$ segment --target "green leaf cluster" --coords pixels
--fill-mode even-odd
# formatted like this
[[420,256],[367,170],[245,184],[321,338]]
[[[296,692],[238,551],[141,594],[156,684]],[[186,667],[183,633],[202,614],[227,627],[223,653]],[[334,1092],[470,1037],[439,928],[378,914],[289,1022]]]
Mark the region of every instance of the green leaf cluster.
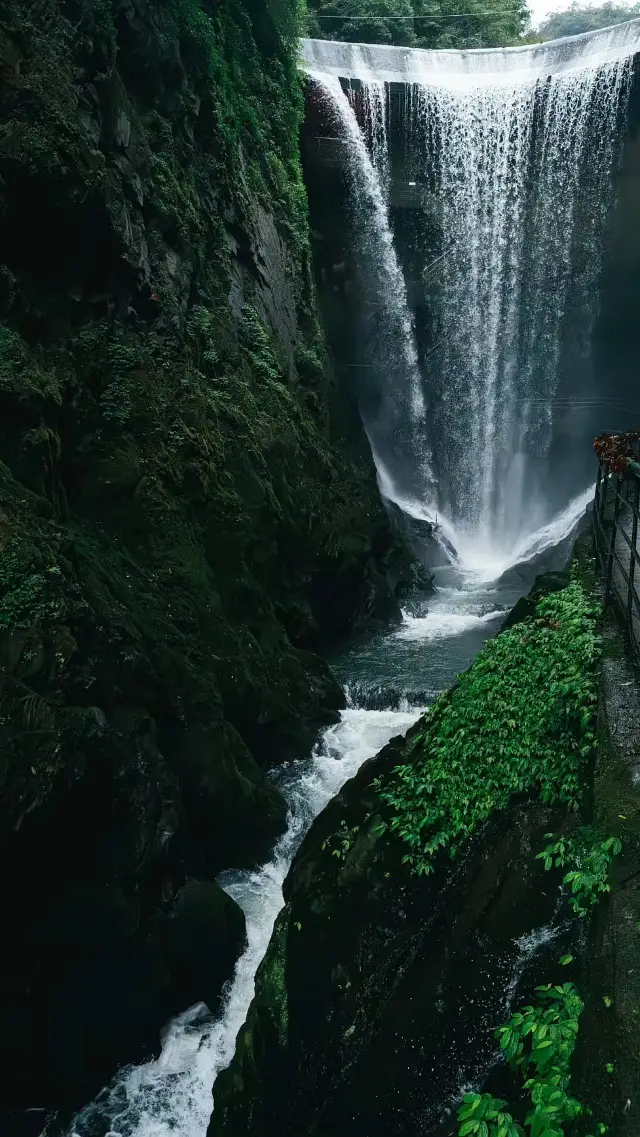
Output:
[[574,0],[570,7],[563,11],[552,12],[538,28],[537,34],[541,41],[546,41],[587,32],[607,27],[636,18],[640,15],[640,4],[625,5],[608,2],[593,7],[579,4]]
[[377,789],[390,814],[389,827],[406,845],[404,859],[419,875],[432,872],[434,853],[445,847],[452,854],[495,809],[505,809],[514,793],[537,792],[545,803],[564,803],[576,809],[581,796],[585,764],[593,748],[598,644],[595,628],[595,612],[582,585],[575,578],[567,587],[538,601],[534,617],[490,640],[469,670],[433,705],[412,742],[407,763],[397,766]]
[[529,12],[525,0],[493,0],[492,5],[483,0],[466,0],[462,6],[458,0],[348,0],[311,0],[309,7],[308,34],[315,37],[357,42],[391,44],[423,48],[470,48],[502,46],[519,40],[529,26]]
[[347,856],[355,841],[360,826],[355,826],[350,829],[347,825],[346,821],[343,819],[338,830],[334,835],[323,842],[322,849],[331,847],[331,855],[342,861],[346,860]]
[[515,1069],[526,1070],[531,1067],[537,1075],[546,1076],[553,1067],[562,1073],[568,1070],[578,1030],[578,1021],[583,1009],[583,1003],[573,983],[568,982],[561,985],[544,984],[537,987],[538,1004],[526,1006],[512,1016],[508,1024],[498,1028],[495,1032],[505,1058]]
[[[611,860],[622,851],[622,843],[618,837],[601,838],[591,828],[583,827],[570,837],[562,837],[546,847],[536,858],[543,860],[546,871],[554,867],[570,866],[570,871],[565,874],[562,882],[571,888],[570,906],[577,915],[585,916],[589,908],[596,904],[601,895],[610,891],[608,877]],[[547,834],[547,839],[552,838],[554,834]]]
[[[459,1137],[536,1137],[565,1137],[565,1123],[590,1112],[580,1101],[570,1095],[570,1065],[577,1038],[580,1016],[585,1005],[572,982],[560,985],[547,984],[536,987],[536,1004],[523,1007],[495,1032],[505,1059],[511,1067],[522,1075],[530,1103],[524,1119],[524,1126],[505,1110],[507,1103],[488,1094],[472,1093],[465,1095],[458,1111]],[[607,1130],[601,1123],[596,1130],[601,1134]]]
[[505,1109],[507,1102],[487,1093],[470,1093],[465,1095],[458,1111],[458,1118],[460,1122],[459,1137],[520,1137],[523,1131],[521,1127]]

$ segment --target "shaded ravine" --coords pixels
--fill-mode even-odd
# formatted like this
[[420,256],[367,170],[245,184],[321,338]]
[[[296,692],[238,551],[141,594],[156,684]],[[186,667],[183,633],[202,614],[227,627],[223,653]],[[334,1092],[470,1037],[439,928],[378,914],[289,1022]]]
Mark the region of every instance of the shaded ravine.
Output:
[[[418,715],[470,663],[486,638],[498,629],[501,616],[527,588],[531,578],[527,563],[555,550],[561,559],[569,536],[590,495],[586,492],[548,525],[513,548],[511,557],[478,560],[473,545],[461,548],[458,563],[439,574],[440,592],[423,609],[419,605],[405,612],[400,628],[351,645],[333,660],[336,673],[351,695],[351,706],[344,712],[340,723],[325,732],[310,760],[277,771],[273,776],[290,805],[288,828],[269,861],[255,872],[227,872],[220,881],[246,912],[248,943],[225,997],[223,1015],[214,1020],[202,1006],[176,1018],[166,1031],[159,1060],[123,1071],[75,1120],[70,1133],[83,1137],[204,1137],[211,1110],[211,1088],[218,1073],[228,1065],[254,992],[254,977],[282,903],[282,884],[296,849],[315,816],[353,774],[393,736],[405,732]],[[385,300],[382,338],[373,348],[387,360],[397,355],[397,390],[405,394],[394,409],[394,425],[412,449],[414,467],[423,486],[430,480],[430,463],[422,431],[415,430],[416,420],[424,426],[426,412],[403,279],[389,224],[384,182],[384,98],[374,83],[370,102],[371,158],[350,103],[337,80],[327,79],[322,85],[353,145],[357,160],[352,168],[354,194],[361,195],[362,251],[373,280]],[[385,471],[370,433],[382,495],[399,500],[385,481]],[[428,512],[429,504],[423,496],[419,508]],[[499,575],[515,565],[512,577]],[[412,497],[407,513],[417,510]],[[374,215],[375,225],[363,224]]]
[[[487,637],[497,632],[506,611],[531,584],[532,569],[496,580],[474,580],[469,572],[452,567],[438,571],[439,591],[426,603],[405,612],[400,626],[348,646],[331,661],[351,701],[339,723],[325,730],[310,759],[277,769],[272,776],[290,804],[288,826],[269,861],[254,871],[227,871],[219,881],[241,906],[246,915],[248,944],[225,996],[223,1014],[214,1019],[203,1005],[190,1009],[170,1023],[163,1036],[161,1057],[152,1062],[123,1070],[95,1101],[78,1114],[67,1134],[91,1137],[205,1137],[212,1106],[211,1089],[217,1074],[229,1064],[234,1052],[236,1036],[245,1019],[253,995],[256,970],[266,950],[276,917],[283,904],[282,885],[296,850],[315,817],[350,777],[394,736],[405,733],[426,705],[432,702],[474,658]],[[547,568],[564,562],[570,533],[562,519],[541,540]],[[515,953],[524,967],[529,951]]]
[[[422,876],[407,870],[402,844],[383,835],[381,799],[388,801],[397,763],[404,767],[408,786],[421,776],[406,769],[421,752],[422,725],[405,740],[396,739],[348,783],[316,821],[299,852],[285,884],[287,902],[258,975],[256,995],[230,1069],[217,1080],[210,1137],[244,1137],[250,1129],[262,1134],[350,1134],[454,1137],[454,1104],[470,1085],[508,1098],[508,1074],[497,1063],[492,1033],[514,1007],[527,1002],[535,985],[556,978],[562,954],[576,955],[575,926],[558,891],[559,880],[542,881],[536,855],[547,833],[573,824],[563,808],[544,805],[535,794],[517,795],[485,821],[455,857],[442,856],[433,873]],[[502,714],[510,704],[511,668],[493,689],[491,660],[481,667],[485,696],[497,698]],[[451,753],[452,764],[474,761],[473,740],[461,729],[460,749]],[[371,652],[359,685],[365,699],[376,692]],[[469,688],[466,676],[445,705],[463,706]],[[474,717],[474,735],[493,711],[491,703]],[[539,583],[543,591],[568,581],[565,574]],[[523,632],[513,629],[507,642],[517,645]],[[500,602],[505,581],[496,581],[494,596]],[[532,611],[528,600],[513,617]],[[435,658],[434,641],[421,650]],[[471,796],[485,800],[480,784]],[[441,642],[447,654],[452,640]]]

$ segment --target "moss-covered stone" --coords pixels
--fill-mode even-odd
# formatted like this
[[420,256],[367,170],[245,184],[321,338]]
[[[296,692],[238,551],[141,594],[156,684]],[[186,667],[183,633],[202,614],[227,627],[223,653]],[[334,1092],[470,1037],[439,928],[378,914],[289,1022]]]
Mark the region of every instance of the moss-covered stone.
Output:
[[[379,504],[372,469],[351,451],[314,307],[297,133],[303,107],[294,54],[298,15],[295,1],[237,0],[45,0],[34,7],[8,0],[0,16],[0,701],[2,839],[6,864],[22,864],[22,886],[11,892],[4,915],[15,934],[3,942],[0,971],[7,988],[0,1015],[6,1099],[16,1104],[72,1102],[96,1088],[117,1063],[130,1057],[179,1003],[155,920],[186,881],[260,858],[284,825],[285,801],[263,776],[267,764],[304,753],[319,726],[334,719],[342,696],[317,652],[334,637],[388,611],[405,561]],[[43,891],[50,906],[81,870],[100,892],[118,882],[126,915],[114,932],[114,958],[136,957],[149,936],[157,951],[145,1008],[122,1009],[122,1029],[99,1057],[100,1014],[87,1025],[86,1058],[57,1078],[54,1044],[42,1044],[29,1026],[35,1009],[63,996],[86,1003],[109,978],[109,954],[99,953],[83,988],[74,965],[63,973],[24,915],[43,859],[49,864]],[[76,834],[76,866],[54,834]]]
[[[531,801],[516,803],[484,824],[455,863],[442,854],[432,878],[418,878],[403,865],[400,845],[381,836],[373,778],[386,778],[407,750],[399,738],[363,767],[321,814],[306,837],[285,884],[286,902],[257,978],[256,992],[231,1065],[216,1079],[210,1137],[240,1137],[250,1131],[273,1137],[284,1131],[294,1135],[366,1133],[377,1136],[410,1132],[453,1133],[442,1105],[455,1099],[462,1082],[485,1076],[493,1058],[486,1026],[500,1020],[509,984],[522,995],[550,975],[563,976],[556,959],[572,945],[569,923],[548,954],[544,949],[530,961],[519,957],[519,943],[555,917],[558,879],[543,889],[535,852],[544,843],[544,832],[567,825],[567,814]],[[335,856],[336,838],[346,828],[353,840],[345,857]]]
[[[538,856],[551,832],[571,833],[580,816],[556,795],[556,806],[543,805],[556,760],[578,748],[560,724],[571,708],[567,683],[559,721],[549,708],[546,745],[526,737],[522,756],[531,768],[544,751],[546,765],[529,785],[524,782],[483,814],[483,795],[492,793],[508,731],[523,726],[516,716],[523,696],[516,669],[522,664],[522,635],[507,631],[498,643],[514,647],[511,670],[477,661],[424,719],[362,766],[315,821],[302,844],[284,884],[285,906],[260,970],[261,979],[231,1065],[216,1081],[210,1137],[239,1137],[254,1131],[264,1136],[366,1133],[370,1137],[419,1133],[449,1137],[458,1131],[454,1112],[464,1086],[478,1086],[521,1106],[521,1090],[495,1054],[493,1031],[514,1006],[530,1001],[537,983],[560,983],[572,975],[560,961],[573,965],[587,1003],[591,1050],[575,1073],[583,1100],[614,1126],[620,1121],[620,1091],[602,1095],[606,1061],[624,1061],[620,1085],[636,1093],[637,1063],[633,1067],[633,981],[611,975],[612,940],[618,940],[618,961],[629,959],[630,925],[619,921],[635,909],[631,897],[623,893],[637,868],[637,819],[633,817],[627,767],[625,799],[620,797],[621,769],[617,762],[613,798],[622,818],[603,811],[603,778],[612,779],[612,767],[603,768],[602,739],[596,768],[596,823],[606,831],[634,837],[624,879],[613,895],[619,909],[618,924],[604,918],[591,964],[586,961],[584,929],[570,909],[559,869],[545,875]],[[479,777],[465,802],[475,820],[449,856],[443,839],[429,854],[428,875],[413,871],[409,863],[439,788],[454,783],[457,769],[464,781],[475,768]],[[538,708],[556,685],[579,672],[585,677],[584,708],[590,708],[598,663],[594,656],[594,613],[582,594],[581,604],[589,626],[578,663],[570,650],[586,629],[570,608],[565,615],[566,652],[549,653],[547,673],[538,675]],[[527,605],[515,607],[510,627],[528,619],[522,634],[545,622],[544,610],[532,621],[530,609],[545,595],[563,588],[598,599],[590,533],[578,540],[569,573],[538,577]],[[476,690],[466,723],[450,721],[436,743],[428,739],[428,725],[465,691],[479,668],[486,678]],[[591,821],[592,744],[582,746],[579,768],[581,816]],[[399,841],[388,807],[413,810],[416,838]],[[625,990],[625,1022],[603,1002],[605,974],[612,988]],[[471,731],[475,739],[458,763],[455,749]],[[422,794],[414,777],[421,769],[428,784]],[[395,779],[404,779],[401,792],[387,794]],[[616,1030],[619,1038],[611,1054],[604,1055]],[[562,623],[549,618],[549,628],[557,635]],[[632,728],[626,766],[633,762]],[[286,1005],[286,1031],[278,1029]],[[615,1026],[602,1030],[602,1015]],[[630,1134],[636,1120],[629,1104]],[[441,823],[432,817],[430,834]]]

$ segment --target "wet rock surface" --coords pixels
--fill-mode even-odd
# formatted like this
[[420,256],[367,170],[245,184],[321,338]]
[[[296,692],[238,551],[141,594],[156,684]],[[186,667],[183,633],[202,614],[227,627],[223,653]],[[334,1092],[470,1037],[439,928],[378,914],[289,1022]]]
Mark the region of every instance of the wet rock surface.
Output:
[[[408,559],[386,520],[360,434],[355,438],[326,354],[311,291],[305,198],[298,166],[299,99],[296,64],[265,5],[165,3],[10,2],[0,14],[0,840],[3,859],[4,929],[0,951],[0,1099],[10,1106],[80,1106],[117,1068],[157,1047],[158,1029],[187,997],[214,1001],[242,940],[240,912],[210,891],[178,933],[189,881],[211,882],[220,868],[260,861],[284,826],[285,801],[264,775],[268,765],[305,754],[319,726],[335,720],[342,696],[319,653],[335,638],[392,612]],[[200,924],[212,955],[206,976],[195,930]],[[293,4],[280,13],[295,42]]]
[[[638,673],[611,608],[599,618],[602,652],[595,763],[587,786],[581,817],[601,834],[620,836],[624,848],[610,868],[611,891],[598,902],[591,919],[579,920],[570,911],[560,872],[543,872],[537,856],[551,834],[569,833],[580,821],[578,815],[521,797],[480,827],[455,862],[440,855],[429,878],[416,878],[402,863],[403,846],[380,831],[381,810],[373,779],[382,779],[403,759],[419,724],[368,762],[317,819],[301,847],[285,885],[286,904],[257,978],[255,997],[231,1067],[216,1081],[211,1136],[237,1137],[253,1128],[266,1135],[392,1134],[455,1137],[457,1104],[464,1090],[480,1088],[508,1100],[515,1116],[524,1119],[526,1108],[521,1083],[512,1078],[493,1046],[493,1031],[516,1007],[533,1001],[536,984],[574,981],[584,1003],[572,1066],[571,1091],[590,1111],[576,1123],[576,1134],[589,1133],[600,1123],[620,1137],[638,1133],[638,990],[637,941],[640,913],[637,767],[640,714]],[[601,599],[588,532],[578,540],[572,571],[596,602]],[[550,574],[535,581],[536,596],[564,586],[566,575]]]
[[[399,738],[368,763],[316,820],[297,856],[285,885],[286,904],[258,975],[257,992],[232,1065],[216,1082],[212,1136],[237,1137],[253,1128],[263,1134],[351,1134],[356,1130],[372,1134],[455,1133],[452,1109],[463,1087],[485,1077],[494,1060],[486,1041],[516,998],[559,971],[557,960],[576,930],[560,913],[557,881],[543,875],[535,856],[549,830],[562,831],[567,815],[526,800],[516,804],[481,828],[458,861],[442,858],[429,878],[415,878],[402,863],[402,846],[380,835],[373,777],[383,777],[402,758],[404,742]],[[347,830],[353,839],[346,855],[340,853],[340,839]]]
[[[616,1137],[635,1137],[640,1131],[640,974],[638,951],[640,932],[640,786],[635,775],[640,757],[640,672],[628,652],[624,630],[610,607],[601,622],[603,658],[598,719],[598,750],[594,773],[593,804],[594,821],[608,834],[619,836],[623,845],[621,855],[614,860],[611,873],[611,893],[600,902],[590,929],[585,1007],[575,1062],[575,1085]],[[613,1076],[607,1070],[608,1063],[613,1065]]]
[[531,617],[535,612],[537,602],[543,595],[563,589],[569,582],[570,576],[568,570],[563,572],[552,572],[544,573],[537,577],[530,592],[516,603],[502,624],[501,630],[505,630]]

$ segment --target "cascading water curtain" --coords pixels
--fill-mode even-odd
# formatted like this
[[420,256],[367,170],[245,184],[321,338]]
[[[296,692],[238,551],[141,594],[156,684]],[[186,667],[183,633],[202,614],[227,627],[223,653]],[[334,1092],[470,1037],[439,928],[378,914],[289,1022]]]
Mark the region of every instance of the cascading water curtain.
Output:
[[357,118],[359,110],[364,127],[365,138],[370,151],[372,161],[379,178],[384,195],[388,198],[390,169],[389,152],[389,96],[388,85],[382,82],[368,81],[357,90],[351,85],[349,89],[349,99]]
[[632,58],[526,81],[497,72],[488,83],[475,86],[470,73],[463,85],[411,85],[406,96],[406,142],[413,170],[428,185],[436,201],[443,257],[432,299],[432,317],[440,327],[440,348],[428,365],[428,385],[435,394],[433,436],[441,507],[459,531],[484,548],[507,548],[548,520],[554,504],[548,481],[553,399],[568,358],[586,367],[596,310],[604,230],[613,195],[613,175],[621,145],[620,123],[626,110],[632,66]]
[[314,76],[336,118],[341,138],[345,139],[355,255],[362,310],[361,328],[363,367],[360,374],[359,397],[362,417],[373,452],[382,494],[397,501],[404,491],[424,504],[429,515],[435,500],[423,379],[419,367],[412,313],[408,305],[405,281],[396,250],[389,218],[388,85],[376,82],[361,83],[346,94],[337,78],[321,74]]

